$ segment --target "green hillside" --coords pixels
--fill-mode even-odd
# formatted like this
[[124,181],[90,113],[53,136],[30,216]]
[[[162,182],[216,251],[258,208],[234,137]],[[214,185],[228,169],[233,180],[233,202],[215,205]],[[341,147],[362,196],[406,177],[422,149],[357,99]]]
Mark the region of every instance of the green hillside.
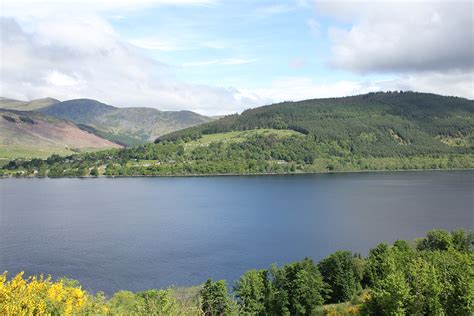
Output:
[[66,119],[81,125],[84,128],[112,141],[126,145],[134,145],[148,142],[153,140],[159,136],[176,130],[181,129],[211,121],[214,119],[189,111],[162,111],[152,108],[137,107],[125,108],[119,108],[89,99],[76,99],[57,103],[47,107],[41,108],[39,111],[45,114],[56,117]]
[[153,144],[145,144],[121,150],[113,150],[75,155],[65,158],[55,157],[46,161],[12,161],[3,170],[6,175],[15,174],[34,175],[39,167],[47,171],[42,174],[54,177],[81,175],[133,176],[138,175],[201,175],[234,174],[290,173],[353,171],[429,169],[474,169],[474,102],[466,99],[418,93],[406,92],[402,93],[373,93],[354,97],[310,100],[298,102],[287,102],[248,110],[239,115],[231,115],[212,122],[164,135]]
[[462,153],[471,152],[474,145],[474,101],[455,97],[448,97],[431,94],[408,92],[393,92],[391,93],[373,93],[351,97],[307,100],[298,102],[286,102],[257,108],[245,111],[240,115],[231,115],[213,122],[171,133],[160,137],[157,142],[168,140],[185,140],[196,139],[204,135],[239,130],[246,130],[260,128],[291,129],[305,134],[316,143],[341,148],[354,155],[381,157],[402,156],[443,153]]
[[79,128],[74,124],[64,120],[51,117],[35,112],[10,110],[0,109],[0,160],[10,159],[18,157],[28,158],[39,157],[47,157],[53,154],[69,155],[77,152],[86,151],[92,151],[107,148],[118,148],[118,145]]

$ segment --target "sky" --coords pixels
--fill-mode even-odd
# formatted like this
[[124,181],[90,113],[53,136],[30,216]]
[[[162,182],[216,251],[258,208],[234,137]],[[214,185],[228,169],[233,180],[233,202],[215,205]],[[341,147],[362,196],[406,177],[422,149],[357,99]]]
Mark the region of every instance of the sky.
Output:
[[153,107],[162,110],[190,110],[207,115],[222,115],[276,102],[314,98],[346,96],[374,91],[409,90],[459,96],[474,100],[474,1],[378,0],[369,1],[311,0],[278,1],[252,0],[0,0],[0,96],[23,100],[51,97],[61,100],[89,98],[120,107],[137,106]]

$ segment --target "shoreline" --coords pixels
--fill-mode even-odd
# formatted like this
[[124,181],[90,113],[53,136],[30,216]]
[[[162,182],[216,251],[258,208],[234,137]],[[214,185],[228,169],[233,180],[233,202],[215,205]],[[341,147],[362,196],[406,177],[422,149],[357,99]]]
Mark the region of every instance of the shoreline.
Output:
[[441,171],[474,171],[474,168],[454,168],[450,169],[406,169],[390,170],[386,169],[364,170],[351,170],[329,171],[303,172],[279,173],[239,173],[217,174],[191,174],[183,175],[179,174],[171,175],[106,175],[92,176],[70,177],[48,177],[22,176],[18,177],[12,176],[0,176],[0,180],[5,179],[83,179],[124,178],[165,178],[188,177],[227,177],[250,176],[276,176],[309,175],[328,174],[369,173],[387,173],[394,172],[392,173],[405,172]]

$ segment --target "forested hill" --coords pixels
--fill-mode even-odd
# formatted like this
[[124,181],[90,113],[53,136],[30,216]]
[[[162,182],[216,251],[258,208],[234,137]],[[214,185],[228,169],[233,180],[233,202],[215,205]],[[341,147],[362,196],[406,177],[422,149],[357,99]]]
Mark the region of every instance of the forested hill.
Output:
[[456,97],[449,97],[432,94],[411,92],[379,92],[355,96],[338,98],[315,99],[296,102],[284,102],[248,110],[239,115],[231,115],[212,122],[178,131],[159,137],[156,141],[198,139],[201,135],[259,128],[290,129],[307,134],[318,143],[334,143],[349,150],[353,154],[376,156],[385,156],[419,154],[429,154],[457,149],[463,152],[473,149],[474,127],[474,101]]

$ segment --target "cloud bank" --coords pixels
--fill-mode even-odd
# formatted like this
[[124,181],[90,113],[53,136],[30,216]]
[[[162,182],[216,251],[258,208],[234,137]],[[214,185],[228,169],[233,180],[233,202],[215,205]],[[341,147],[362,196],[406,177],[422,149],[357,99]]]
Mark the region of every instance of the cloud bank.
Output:
[[350,28],[333,27],[329,29],[329,35],[332,42],[332,51],[331,64],[337,67],[363,73],[370,72],[409,72],[432,71],[460,71],[465,72],[474,70],[473,1],[373,1],[369,2],[357,1],[346,2],[332,1],[323,1],[318,6],[321,11],[340,19],[348,19],[350,14],[351,20],[356,21]]

